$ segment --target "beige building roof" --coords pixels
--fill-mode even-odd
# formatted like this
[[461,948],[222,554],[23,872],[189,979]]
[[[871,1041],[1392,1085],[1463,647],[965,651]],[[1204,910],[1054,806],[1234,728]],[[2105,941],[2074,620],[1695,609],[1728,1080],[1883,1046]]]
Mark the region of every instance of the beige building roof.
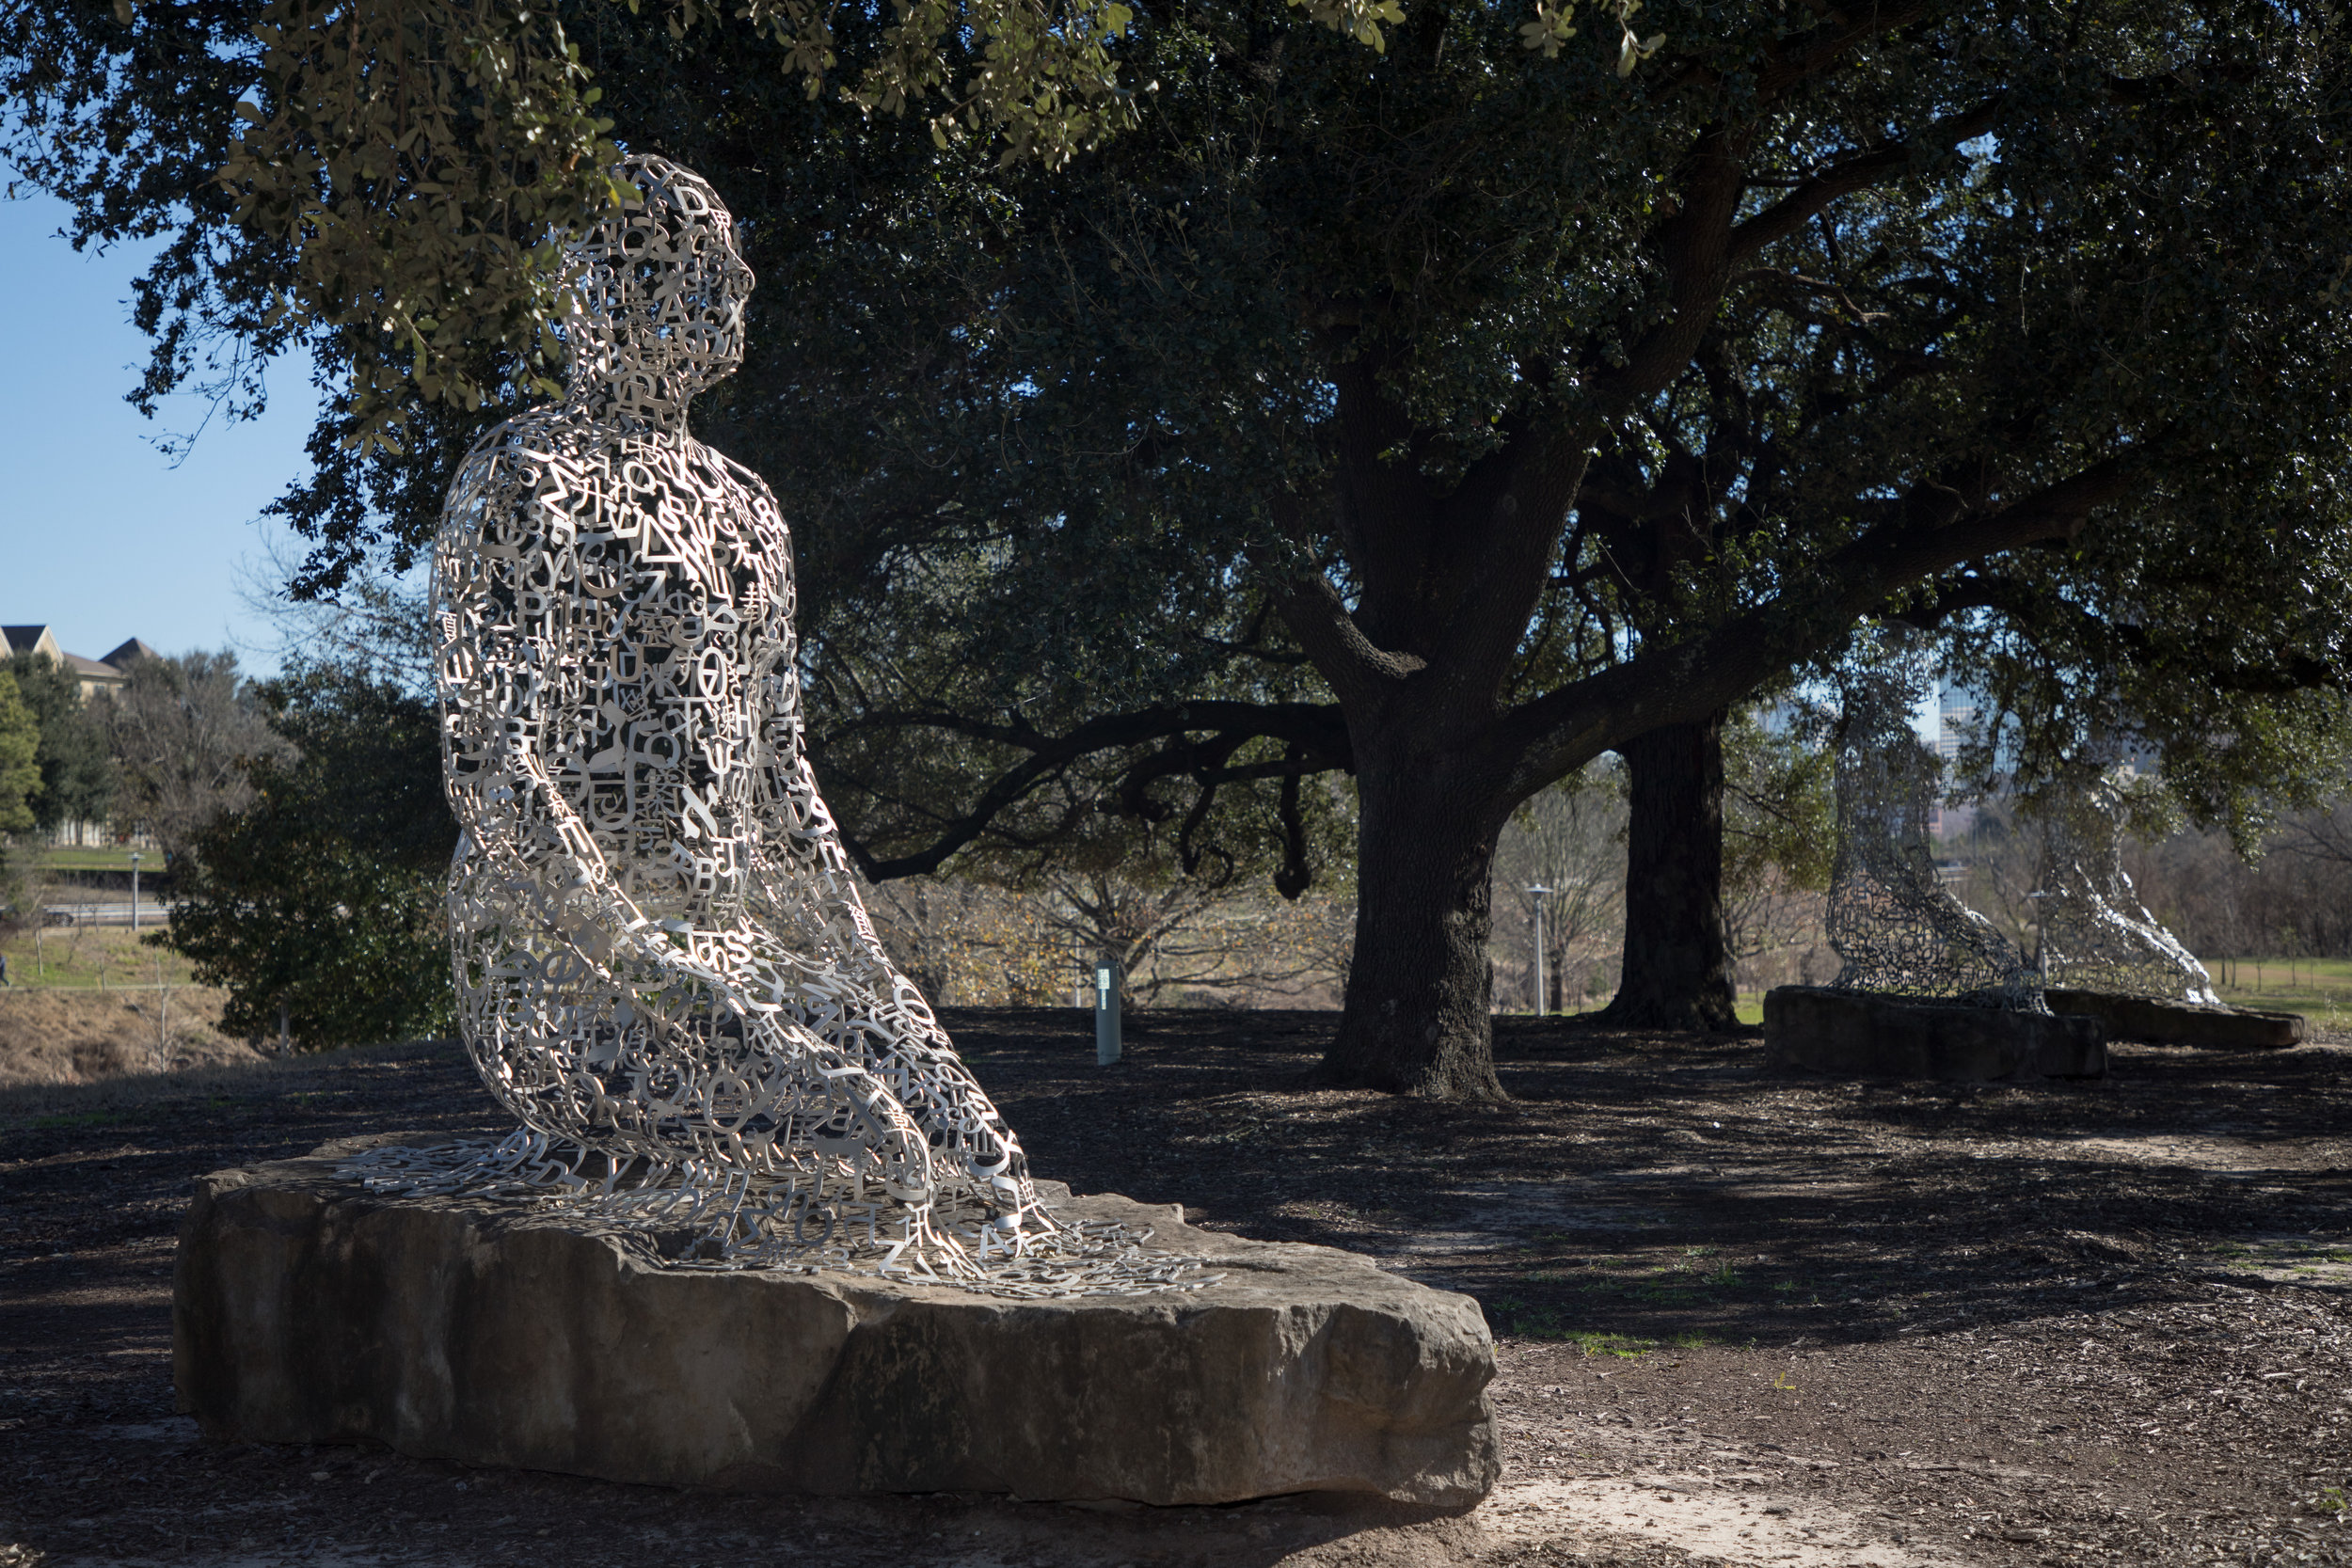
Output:
[[48,625],[23,625],[0,626],[10,654],[31,653],[63,666],[76,676],[85,703],[97,691],[116,688],[128,682],[128,666],[141,657],[152,657],[154,651],[135,637],[119,645],[102,660],[67,653],[60,647]]
[[0,634],[4,634],[9,654],[27,653],[37,654],[60,662],[65,656],[47,626],[8,626],[0,628]]
[[135,637],[125,641],[103,657],[103,662],[127,673],[131,664],[144,658],[156,657],[156,651]]

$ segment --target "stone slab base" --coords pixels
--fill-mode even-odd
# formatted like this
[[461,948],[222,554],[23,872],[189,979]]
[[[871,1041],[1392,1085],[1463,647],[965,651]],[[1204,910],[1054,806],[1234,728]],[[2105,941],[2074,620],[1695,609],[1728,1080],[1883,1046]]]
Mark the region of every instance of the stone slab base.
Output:
[[1848,1076],[1990,1082],[2054,1077],[2099,1077],[2107,1069],[2105,1037],[2098,1021],[2089,1017],[2029,1013],[1959,1005],[1941,1005],[1813,987],[1773,989],[1765,998],[1764,1023],[1767,1063]]
[[2158,1044],[2241,1050],[2286,1049],[2308,1038],[2309,1021],[2301,1014],[2053,988],[2045,992],[2045,1000],[2054,1012],[2092,1017],[2100,1022],[2107,1037]]
[[309,1157],[203,1177],[181,1231],[174,1301],[174,1371],[181,1404],[213,1438],[283,1443],[380,1442],[409,1455],[580,1474],[628,1482],[834,1494],[977,1490],[1031,1498],[1207,1505],[1297,1492],[1360,1493],[1444,1509],[1472,1506],[1499,1479],[1491,1337],[1472,1299],[1416,1285],[1335,1248],[1248,1242],[1183,1225],[1180,1212],[1109,1196],[1062,1200],[1068,1215],[1152,1227],[1154,1248],[1206,1259],[1222,1282],[1188,1291],[1044,1302],[1013,1301],[866,1275],[665,1270],[517,1204],[432,1204],[373,1196],[333,1176],[336,1160],[369,1145],[433,1140],[400,1134],[326,1146]]

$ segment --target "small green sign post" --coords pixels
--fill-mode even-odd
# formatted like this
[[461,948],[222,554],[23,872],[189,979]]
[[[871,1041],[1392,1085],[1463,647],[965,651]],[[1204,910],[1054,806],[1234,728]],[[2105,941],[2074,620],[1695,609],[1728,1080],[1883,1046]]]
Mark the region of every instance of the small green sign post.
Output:
[[1095,972],[1095,1014],[1097,1058],[1099,1066],[1112,1066],[1121,1059],[1120,990],[1121,971],[1115,959],[1106,957],[1098,959]]

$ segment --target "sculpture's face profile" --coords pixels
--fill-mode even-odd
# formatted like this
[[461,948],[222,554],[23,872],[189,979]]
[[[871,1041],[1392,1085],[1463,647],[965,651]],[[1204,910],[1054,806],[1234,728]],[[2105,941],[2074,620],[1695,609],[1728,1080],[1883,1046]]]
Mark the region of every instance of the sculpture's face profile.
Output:
[[638,156],[625,161],[616,172],[642,196],[642,202],[596,226],[572,248],[570,285],[574,303],[564,327],[574,352],[570,378],[573,398],[595,403],[602,412],[668,423],[683,414],[688,399],[732,372],[743,360],[744,309],[755,279],[734,245],[731,216],[708,183],[691,171],[659,157]]

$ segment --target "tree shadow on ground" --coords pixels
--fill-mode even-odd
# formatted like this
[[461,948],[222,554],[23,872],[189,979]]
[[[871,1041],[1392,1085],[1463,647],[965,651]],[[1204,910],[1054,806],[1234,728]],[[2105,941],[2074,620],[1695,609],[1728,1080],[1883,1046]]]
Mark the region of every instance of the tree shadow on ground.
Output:
[[1043,1010],[953,1019],[1042,1174],[1156,1202],[1182,1202],[1200,1222],[1260,1237],[1353,1247],[1479,1297],[1499,1331],[1611,1346],[1879,1338],[1962,1323],[1982,1325],[2164,1295],[2218,1276],[2256,1285],[2284,1266],[2309,1285],[2352,1287],[2352,1172],[2342,1131],[2352,1124],[2352,1053],[2326,1044],[2285,1053],[2224,1053],[2120,1046],[2106,1080],[1996,1085],[1850,1082],[1764,1069],[1760,1040],[1602,1032],[1533,1020],[1499,1020],[1497,1048],[1511,1105],[1460,1106],[1302,1085],[1336,1022],[1328,1013],[1163,1014],[1118,1068],[1095,1068],[1080,1014]]
[[[506,1125],[454,1044],[418,1042],[247,1071],[0,1092],[0,1422],[18,1462],[0,1481],[0,1518],[62,1561],[314,1562],[327,1549],[405,1565],[802,1560],[850,1568],[916,1561],[1245,1564],[1688,1563],[1679,1547],[1627,1542],[1629,1520],[1540,1490],[1597,1467],[1765,1503],[1828,1503],[1945,1543],[2077,1539],[2084,1561],[2241,1560],[2340,1449],[2352,1254],[2352,1054],[2333,1041],[2264,1056],[2120,1048],[2108,1080],[2005,1087],[1845,1083],[1764,1071],[1758,1040],[1598,1032],[1524,1019],[1497,1023],[1506,1106],[1458,1106],[1307,1085],[1337,1020],[1328,1013],[1154,1012],[1130,1037],[1124,1064],[1098,1069],[1086,1012],[948,1012],[946,1021],[1045,1178],[1167,1203],[1218,1229],[1361,1249],[1419,1278],[1475,1293],[1503,1341],[1497,1398],[1527,1541],[1509,1546],[1471,1520],[1413,1520],[1318,1502],[1104,1513],[977,1498],[748,1499],[460,1466],[363,1448],[285,1449],[205,1445],[170,1414],[168,1293],[172,1242],[192,1176],[382,1130],[500,1133]],[[2165,1522],[2194,1493],[2196,1530]]]

